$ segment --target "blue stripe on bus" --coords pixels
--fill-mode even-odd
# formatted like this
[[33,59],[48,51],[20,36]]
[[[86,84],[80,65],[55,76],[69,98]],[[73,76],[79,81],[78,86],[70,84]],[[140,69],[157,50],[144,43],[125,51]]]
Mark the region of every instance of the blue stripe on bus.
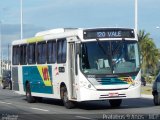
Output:
[[101,79],[101,84],[104,85],[111,85],[111,84],[115,85],[124,84],[128,84],[128,83],[121,80],[117,78],[112,78],[109,80],[108,80],[104,78]]
[[[29,81],[30,82],[30,86],[31,92],[42,93],[51,94],[55,93],[53,91],[52,79],[53,81],[52,74],[52,68],[51,66],[47,66],[47,73],[46,71],[47,75],[48,74],[50,82],[51,82],[51,85],[47,86],[44,81],[44,79],[46,75],[42,74],[42,76],[38,68],[38,66],[23,66],[22,68],[23,82],[24,90],[25,92],[26,85],[26,81]],[[42,65],[41,68],[44,68],[43,67]],[[44,66],[45,69],[46,67],[46,66]],[[42,70],[44,69],[42,69],[40,69]]]
[[119,77],[121,78],[114,77],[116,78],[112,77],[101,78],[97,78],[97,82],[102,85],[114,85],[127,84],[132,84],[134,82],[135,78],[135,76],[131,76],[133,77]]

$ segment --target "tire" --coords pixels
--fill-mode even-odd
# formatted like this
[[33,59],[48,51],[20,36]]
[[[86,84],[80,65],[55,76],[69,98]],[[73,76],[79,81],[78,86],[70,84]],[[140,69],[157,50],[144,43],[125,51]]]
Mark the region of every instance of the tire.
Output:
[[34,97],[36,102],[40,102],[39,103],[43,102],[43,98],[41,97]]
[[34,103],[35,102],[35,98],[31,95],[30,85],[31,84],[27,83],[26,88],[26,99],[28,103]]
[[156,95],[155,93],[153,100],[153,101],[156,106],[159,105],[160,105],[160,98],[157,93]]
[[113,107],[120,107],[121,103],[122,103],[122,99],[111,99],[113,100],[109,100],[109,102],[112,108]]
[[12,82],[9,82],[9,87],[8,85],[9,90],[12,90]]
[[63,101],[64,106],[68,109],[74,108],[75,106],[75,105],[72,100],[71,102],[68,98],[68,94],[67,89],[64,85],[62,88],[61,86],[60,92],[62,101]]
[[1,83],[2,89],[5,89],[6,88],[3,82]]

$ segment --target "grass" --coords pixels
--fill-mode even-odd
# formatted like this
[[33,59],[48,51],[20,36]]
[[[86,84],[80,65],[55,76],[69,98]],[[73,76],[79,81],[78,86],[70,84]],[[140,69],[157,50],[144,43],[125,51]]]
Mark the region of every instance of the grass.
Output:
[[141,86],[141,94],[152,95],[152,86]]

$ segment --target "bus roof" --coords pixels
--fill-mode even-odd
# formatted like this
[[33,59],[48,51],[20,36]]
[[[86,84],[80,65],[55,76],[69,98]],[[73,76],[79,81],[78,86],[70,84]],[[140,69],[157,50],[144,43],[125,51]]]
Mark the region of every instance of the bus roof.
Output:
[[135,30],[130,28],[110,27],[101,27],[97,28],[61,28],[53,29],[49,30],[36,33],[35,37],[23,39],[24,40],[16,40],[12,42],[12,45],[24,44],[29,43],[34,43],[39,41],[43,41],[53,39],[58,39],[68,37],[77,36],[81,36],[83,35],[83,31],[98,30],[108,30],[106,29],[111,30],[109,29],[115,30],[113,29],[118,30],[131,30],[135,31]]
[[49,30],[36,33],[35,37],[40,36],[42,36],[46,35],[55,34],[62,33],[70,31],[77,30],[79,28],[56,28],[58,29],[53,29]]

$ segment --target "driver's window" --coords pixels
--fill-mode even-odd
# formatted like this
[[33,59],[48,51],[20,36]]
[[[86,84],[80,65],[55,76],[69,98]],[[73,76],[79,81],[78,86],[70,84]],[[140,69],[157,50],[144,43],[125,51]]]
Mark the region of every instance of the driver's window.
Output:
[[128,47],[127,51],[128,49],[128,59],[131,60],[135,59],[135,51],[134,44],[129,44]]

